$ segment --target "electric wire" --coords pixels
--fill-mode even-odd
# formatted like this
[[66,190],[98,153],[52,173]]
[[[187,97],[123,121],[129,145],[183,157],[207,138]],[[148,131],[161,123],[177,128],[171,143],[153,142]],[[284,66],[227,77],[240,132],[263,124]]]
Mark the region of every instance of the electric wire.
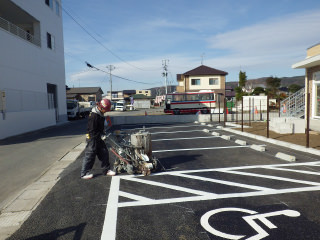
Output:
[[[108,48],[100,41],[94,36],[81,24],[64,8],[61,6],[62,9],[75,23],[84,31],[93,39],[106,50],[110,53],[115,57],[121,61],[125,63],[130,66],[143,71],[157,71],[160,69],[150,70],[143,69],[132,64],[126,61],[122,58],[116,54]],[[101,37],[100,34],[99,36]]]

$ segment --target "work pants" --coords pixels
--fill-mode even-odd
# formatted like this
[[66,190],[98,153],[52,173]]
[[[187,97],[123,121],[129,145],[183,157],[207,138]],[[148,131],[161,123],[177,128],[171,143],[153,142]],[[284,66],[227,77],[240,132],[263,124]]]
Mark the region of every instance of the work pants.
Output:
[[109,169],[110,169],[109,154],[108,150],[104,141],[99,138],[100,139],[91,139],[87,140],[87,144],[85,150],[85,155],[83,160],[81,172],[81,176],[83,176],[92,169],[95,161],[96,155],[101,162],[102,174],[106,174]]

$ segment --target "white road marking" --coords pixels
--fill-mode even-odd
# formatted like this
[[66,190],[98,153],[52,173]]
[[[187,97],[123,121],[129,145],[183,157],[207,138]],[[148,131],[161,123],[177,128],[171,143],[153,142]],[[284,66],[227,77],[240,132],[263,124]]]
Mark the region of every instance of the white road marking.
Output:
[[[170,128],[168,129],[176,128],[180,128],[195,127],[206,127],[202,125],[175,125],[173,126],[156,127],[149,127],[144,129],[156,129],[159,128],[159,129],[163,129]],[[142,129],[144,128],[135,128],[138,129]]]
[[206,192],[192,189],[178,186],[176,185],[167,184],[153,181],[146,180],[138,178],[127,178],[126,180],[142,183],[154,186],[156,186],[171,189],[173,190],[186,192],[192,194],[204,196],[209,196],[213,197],[217,196],[217,194],[211,193]]
[[183,140],[192,140],[197,139],[212,138],[217,138],[217,136],[208,136],[204,137],[200,137],[186,138],[178,138],[164,139],[160,139],[152,140],[153,142],[160,141],[168,141]]
[[249,189],[257,190],[261,191],[272,190],[274,189],[263,187],[250,185],[237,183],[228,181],[221,180],[198,176],[175,173],[173,172],[172,174],[168,173],[168,175],[178,176],[181,177],[193,179],[202,181],[209,182],[217,183],[227,185],[244,188]]
[[113,176],[111,180],[109,195],[107,205],[105,217],[102,234],[101,235],[101,240],[114,240],[116,237],[116,225],[117,221],[118,205],[118,200],[120,185],[120,177],[116,176]]
[[144,197],[138,195],[125,192],[121,191],[119,191],[119,196],[125,197],[133,200],[140,201],[148,201],[152,200],[152,199]]
[[170,134],[179,133],[183,133],[198,132],[203,132],[203,130],[190,130],[188,131],[178,131],[164,132],[158,132],[152,133],[154,132],[150,133],[153,135],[160,134]]
[[222,170],[218,170],[219,172],[223,172],[232,174],[248,176],[256,177],[261,178],[265,178],[270,179],[283,181],[290,182],[298,183],[303,184],[309,185],[320,186],[320,183],[318,182],[313,182],[309,181],[299,180],[288,178],[280,177],[269,175],[259,174],[244,172],[234,171]]
[[297,170],[285,168],[268,167],[267,167],[263,167],[266,169],[270,169],[274,170],[283,171],[293,172],[305,174],[312,175],[320,175],[320,172],[307,171],[303,170]]
[[237,145],[235,146],[219,147],[214,147],[198,148],[182,149],[175,149],[167,150],[163,150],[151,151],[154,153],[166,152],[170,152],[187,151],[191,151],[208,150],[214,150],[223,149],[240,148],[250,148],[250,145],[245,146],[241,146]]
[[[277,168],[275,170],[287,171],[283,167],[288,166],[292,167],[297,166],[319,166],[320,161],[315,162],[297,163],[284,164],[264,165],[243,166],[236,167],[209,169],[189,170],[173,172],[167,172],[152,174],[151,176],[171,175],[180,177],[189,178],[194,180],[215,182],[228,185],[246,188],[256,190],[256,191],[237,193],[217,194],[178,186],[169,184],[142,179],[137,176],[132,175],[126,176],[116,176],[112,178],[104,225],[103,226],[103,231],[101,236],[101,240],[115,240],[116,236],[116,232],[117,214],[118,208],[125,207],[146,206],[150,205],[167,204],[183,202],[200,201],[221,199],[253,197],[301,192],[320,191],[320,182],[305,181],[268,175],[239,172],[239,170],[250,169]],[[262,187],[243,184],[215,179],[208,180],[207,178],[191,175],[186,175],[186,173],[211,172],[212,171],[222,172],[234,174],[251,176],[289,182],[311,185],[312,186],[281,189],[271,189]],[[122,179],[165,188],[186,192],[196,196],[160,199],[153,199],[125,192],[120,190],[120,179]],[[122,196],[136,201],[123,202],[119,203],[117,199]],[[309,174],[309,171],[304,171],[294,170],[304,174]]]

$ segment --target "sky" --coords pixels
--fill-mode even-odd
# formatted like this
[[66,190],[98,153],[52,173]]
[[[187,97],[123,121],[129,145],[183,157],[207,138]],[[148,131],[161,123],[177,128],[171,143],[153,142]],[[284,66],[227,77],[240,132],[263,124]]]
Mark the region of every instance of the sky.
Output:
[[[104,92],[110,91],[110,78],[108,66],[112,65],[112,91],[147,89],[165,85],[163,63],[167,64],[168,75],[167,84],[177,85],[176,75],[186,72],[200,66],[201,64],[227,72],[226,81],[239,81],[239,71],[245,71],[248,79],[274,76],[281,77],[301,76],[305,74],[304,69],[292,69],[291,65],[306,59],[306,49],[320,42],[320,0],[205,0],[164,0],[160,1],[150,0],[93,0],[89,1],[69,0],[62,0],[66,80],[68,87],[101,87]],[[90,69],[85,62],[95,67]]]

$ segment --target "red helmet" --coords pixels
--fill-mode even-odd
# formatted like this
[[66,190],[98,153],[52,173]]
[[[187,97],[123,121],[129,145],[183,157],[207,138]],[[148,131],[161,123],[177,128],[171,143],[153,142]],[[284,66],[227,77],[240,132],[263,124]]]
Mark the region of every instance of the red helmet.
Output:
[[111,108],[111,104],[110,100],[107,99],[103,99],[98,103],[99,107],[108,112],[108,110],[109,112]]

